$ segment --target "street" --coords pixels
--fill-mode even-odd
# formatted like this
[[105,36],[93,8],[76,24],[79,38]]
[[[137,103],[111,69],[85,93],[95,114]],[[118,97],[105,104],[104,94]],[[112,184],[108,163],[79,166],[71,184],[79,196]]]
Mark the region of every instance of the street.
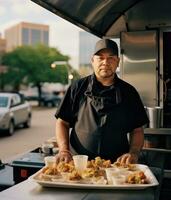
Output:
[[32,110],[32,124],[31,128],[26,129],[22,128],[17,129],[14,134],[13,136],[5,136],[4,134],[0,136],[0,158],[3,162],[7,162],[14,158],[19,154],[25,153],[38,147],[44,142],[48,139],[55,136],[55,119],[54,115],[56,111],[56,108],[45,108],[33,107]]

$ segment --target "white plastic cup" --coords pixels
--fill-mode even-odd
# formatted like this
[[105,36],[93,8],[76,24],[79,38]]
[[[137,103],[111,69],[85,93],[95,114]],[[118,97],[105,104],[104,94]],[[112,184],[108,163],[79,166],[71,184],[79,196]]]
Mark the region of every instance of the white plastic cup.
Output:
[[53,166],[56,162],[56,158],[53,156],[47,156],[44,158],[45,164],[45,165],[49,167],[53,167]]
[[81,173],[87,168],[88,156],[86,155],[74,155],[73,158],[74,163],[75,167],[75,168],[79,174],[83,174]]

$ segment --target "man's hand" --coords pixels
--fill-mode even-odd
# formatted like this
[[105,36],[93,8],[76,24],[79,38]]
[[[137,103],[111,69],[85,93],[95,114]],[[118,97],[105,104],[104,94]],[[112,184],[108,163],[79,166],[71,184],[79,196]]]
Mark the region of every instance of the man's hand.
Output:
[[60,151],[56,156],[56,163],[63,162],[61,161],[65,162],[68,162],[72,160],[72,155],[70,151],[66,150],[62,151]]
[[138,162],[138,154],[134,153],[128,153],[124,154],[117,159],[117,162],[119,162],[123,164],[134,164]]
[[117,162],[128,164],[133,163],[133,164],[138,162],[138,157],[141,150],[143,146],[144,139],[144,135],[143,128],[141,127],[137,128],[135,128],[130,134],[130,146],[129,153],[124,154],[117,159]]

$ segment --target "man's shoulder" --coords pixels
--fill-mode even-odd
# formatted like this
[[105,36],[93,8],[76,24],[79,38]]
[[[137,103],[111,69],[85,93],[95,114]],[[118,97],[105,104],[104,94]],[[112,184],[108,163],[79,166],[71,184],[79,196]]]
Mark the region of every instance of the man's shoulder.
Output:
[[118,82],[120,86],[126,89],[128,89],[136,91],[135,87],[129,83],[119,78],[118,77]]
[[85,77],[84,77],[77,80],[71,85],[71,93],[73,93],[73,95],[76,94],[84,93],[87,88],[92,75],[90,75]]
[[89,81],[90,81],[91,75],[84,77],[77,80],[73,83],[71,87],[74,89],[79,88],[80,88],[80,86],[84,85],[88,85]]

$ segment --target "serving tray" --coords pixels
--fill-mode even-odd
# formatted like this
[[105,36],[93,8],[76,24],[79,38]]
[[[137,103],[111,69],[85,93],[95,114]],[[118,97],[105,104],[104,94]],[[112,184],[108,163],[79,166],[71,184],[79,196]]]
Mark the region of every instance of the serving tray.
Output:
[[55,177],[51,179],[53,180],[43,180],[40,175],[42,174],[42,169],[30,177],[29,178],[41,185],[47,187],[52,187],[65,188],[69,188],[88,189],[145,189],[145,188],[157,186],[159,184],[157,180],[148,166],[144,165],[140,165],[138,164],[136,165],[138,169],[142,170],[147,177],[149,181],[149,183],[147,184],[128,184],[126,183],[118,185],[113,185],[105,184],[107,185],[96,183],[90,183],[83,181],[66,181],[61,178],[57,178]]

